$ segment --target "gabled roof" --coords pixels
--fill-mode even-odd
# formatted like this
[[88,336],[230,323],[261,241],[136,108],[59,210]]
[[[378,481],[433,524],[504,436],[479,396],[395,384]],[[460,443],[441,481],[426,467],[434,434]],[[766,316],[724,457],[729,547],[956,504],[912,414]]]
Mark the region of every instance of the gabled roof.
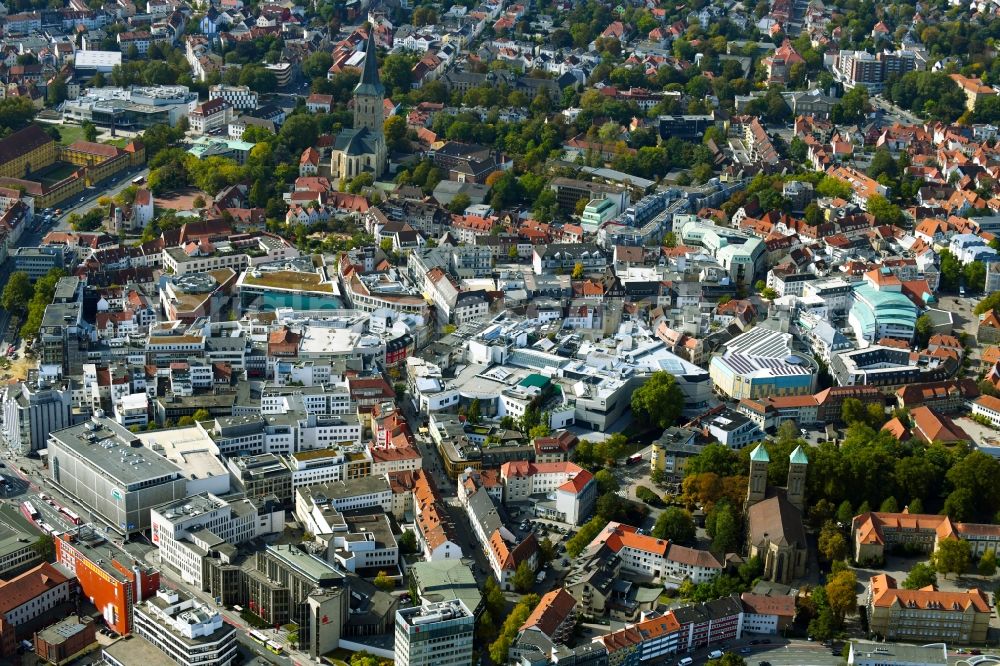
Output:
[[898,589],[894,578],[886,574],[878,574],[870,579],[871,602],[874,607],[885,607],[898,606],[913,609],[963,612],[970,609],[980,613],[991,613],[989,603],[985,594],[975,587],[964,592],[951,592],[939,591],[933,585],[917,590]]
[[560,626],[570,617],[577,603],[573,596],[563,588],[558,588],[546,593],[519,630],[536,629],[551,639]]
[[66,582],[70,579],[52,564],[44,562],[37,566],[10,580],[5,582],[0,581],[0,617],[48,591]]

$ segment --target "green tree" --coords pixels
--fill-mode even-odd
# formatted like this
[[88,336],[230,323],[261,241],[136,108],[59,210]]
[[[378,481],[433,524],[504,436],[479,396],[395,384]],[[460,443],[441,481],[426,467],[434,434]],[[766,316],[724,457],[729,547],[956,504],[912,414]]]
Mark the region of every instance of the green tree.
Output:
[[712,659],[706,662],[706,666],[746,666],[746,661],[739,654],[732,652],[725,652],[721,658],[716,659]]
[[807,224],[811,226],[819,226],[824,220],[822,209],[814,202],[810,202],[805,208],[804,214],[804,218]]
[[306,148],[314,145],[318,136],[318,130],[314,118],[305,114],[293,114],[283,124],[278,136],[293,154],[299,154]]
[[884,174],[891,178],[897,178],[897,165],[890,152],[884,148],[877,149],[865,174],[871,178],[877,180],[880,176]]
[[177,427],[188,427],[194,425],[195,422],[193,417],[190,415],[186,415],[178,418],[177,423]]
[[720,502],[715,505],[710,513],[714,513],[713,527],[711,535],[713,539],[711,548],[712,552],[720,556],[736,551],[739,545],[739,535],[740,531],[739,524],[733,510],[727,502]]
[[891,496],[884,500],[880,506],[879,512],[896,513],[900,510],[899,509],[898,503],[895,497]]
[[677,245],[677,236],[675,232],[672,231],[665,234],[663,240],[663,246],[669,248],[675,248]]
[[867,407],[857,398],[846,398],[843,402],[841,408],[841,418],[845,424],[851,425],[859,423],[867,425],[868,419]]
[[983,298],[975,307],[973,311],[977,315],[982,314],[995,309],[1000,308],[1000,291],[997,291]]
[[495,617],[505,617],[506,600],[503,592],[494,578],[488,576],[483,586],[483,594],[485,601],[485,608]]
[[927,314],[923,314],[917,319],[915,327],[915,343],[921,348],[925,348],[933,332],[934,323],[931,317]]
[[824,587],[828,604],[830,609],[837,621],[838,626],[842,625],[844,617],[857,611],[857,579],[855,574],[852,570],[846,569],[833,574],[829,577]]
[[977,565],[977,571],[980,576],[991,577],[995,575],[997,568],[996,552],[992,548],[984,552]]
[[874,216],[877,224],[884,224],[896,226],[902,226],[905,221],[900,207],[890,202],[883,196],[879,194],[873,194],[867,199],[866,206],[867,212]]
[[962,267],[960,262],[949,249],[946,248],[941,250],[938,254],[940,261],[940,281],[942,290],[949,291],[957,291],[959,286],[962,275]]
[[695,542],[696,528],[691,514],[684,509],[677,507],[666,507],[658,517],[650,534],[656,538],[669,540],[680,545],[690,545]]
[[714,474],[720,477],[734,476],[740,473],[740,461],[735,451],[718,442],[713,442],[702,447],[696,455],[688,459],[684,467],[685,477],[708,473]]
[[969,567],[971,560],[971,547],[968,541],[961,539],[945,539],[939,541],[931,560],[937,572],[944,574],[955,573],[961,575],[965,573]]
[[473,424],[479,423],[481,416],[481,405],[478,398],[474,398],[470,403],[466,416],[468,421]]
[[53,537],[44,533],[38,537],[31,545],[31,549],[45,561],[50,562],[54,560],[55,554],[55,546]]
[[319,77],[326,77],[332,65],[332,58],[329,52],[322,50],[317,50],[311,54],[302,61],[301,68],[304,75],[310,80]]
[[824,176],[816,186],[816,191],[818,195],[824,197],[841,198],[846,200],[850,199],[853,193],[853,189],[850,184],[842,180],[829,176]]
[[981,261],[974,261],[966,264],[963,269],[963,275],[965,283],[965,287],[969,290],[976,293],[984,291],[986,278],[986,265]]
[[937,575],[934,568],[928,564],[923,562],[918,562],[912,567],[902,585],[905,589],[909,589],[913,590],[936,584],[937,580]]
[[193,420],[196,422],[201,422],[210,420],[212,418],[210,412],[206,409],[202,408],[195,411],[193,415]]
[[373,581],[374,585],[384,592],[391,592],[395,587],[395,581],[384,571],[380,570]]
[[0,99],[0,135],[5,135],[25,127],[33,120],[37,112],[28,96],[10,96]]
[[489,610],[484,610],[477,621],[476,630],[476,637],[480,644],[488,644],[496,638],[497,630],[492,614]]
[[535,581],[535,574],[531,567],[527,561],[522,561],[518,566],[512,576],[511,581],[514,587],[518,592],[525,593],[530,591]]
[[601,516],[596,516],[581,527],[577,533],[566,542],[566,552],[569,557],[574,558],[578,556],[601,531],[607,525],[607,520],[602,520]]
[[55,106],[66,100],[68,95],[66,80],[61,76],[56,76],[48,86],[46,90],[46,100],[49,106]]
[[97,141],[98,129],[94,123],[89,121],[84,121],[81,126],[85,140],[91,142]]
[[412,554],[418,552],[418,546],[415,533],[411,530],[404,530],[397,540],[401,553],[406,554]]
[[383,122],[383,131],[387,146],[390,151],[397,152],[403,151],[409,148],[409,143],[407,140],[407,127],[405,118],[398,115],[392,115]]
[[666,372],[660,371],[652,374],[645,383],[633,391],[631,399],[632,413],[648,425],[664,428],[674,425],[683,411],[685,400],[682,390],[677,384],[674,376]]
[[584,267],[582,263],[578,262],[573,266],[571,277],[576,280],[582,278],[584,274]]
[[611,470],[605,468],[600,470],[594,475],[594,479],[597,484],[599,494],[614,493],[619,489],[619,482],[617,478]]
[[33,292],[28,275],[22,271],[18,271],[11,274],[6,285],[5,284],[0,302],[5,310],[17,313],[25,312]]
[[853,520],[854,514],[851,502],[845,499],[837,508],[836,517],[838,523],[845,527],[849,527]]
[[555,559],[557,555],[555,546],[548,537],[544,537],[539,543],[539,550],[541,563],[550,562]]
[[533,609],[539,602],[539,596],[530,593],[524,597],[513,609],[509,615],[507,615],[498,637],[489,647],[489,656],[496,665],[506,663],[510,647],[520,628],[527,619]]
[[847,553],[847,543],[841,530],[832,522],[827,521],[823,526],[820,532],[818,540],[818,549],[821,556],[826,560],[832,562],[843,560]]
[[[452,213],[461,216],[471,203],[470,197],[464,193],[458,193],[447,206]],[[516,247],[513,247],[515,253],[517,252]]]

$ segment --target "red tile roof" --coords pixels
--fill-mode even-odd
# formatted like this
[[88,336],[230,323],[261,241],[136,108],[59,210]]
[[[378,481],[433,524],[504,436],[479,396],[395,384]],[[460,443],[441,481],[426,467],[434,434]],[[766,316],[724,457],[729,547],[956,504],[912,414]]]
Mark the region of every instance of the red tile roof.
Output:
[[546,593],[521,627],[520,630],[534,628],[551,638],[562,624],[571,616],[576,606],[576,600],[564,588],[558,588]]
[[0,615],[3,615],[21,606],[42,594],[70,580],[67,576],[53,565],[47,562],[43,562],[37,566],[6,582],[0,581]]

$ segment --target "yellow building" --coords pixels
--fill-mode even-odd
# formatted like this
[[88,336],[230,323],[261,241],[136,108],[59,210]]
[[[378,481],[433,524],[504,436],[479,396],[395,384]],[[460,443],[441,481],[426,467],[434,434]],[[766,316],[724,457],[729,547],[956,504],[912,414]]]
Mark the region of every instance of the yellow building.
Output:
[[57,144],[42,128],[36,125],[31,125],[14,133],[0,141],[0,177],[15,178],[27,178],[34,172],[52,165],[56,160],[58,155]]
[[[58,146],[54,140],[39,127],[32,125],[0,141],[0,186],[21,190],[34,198],[36,209],[51,207],[84,191],[85,187],[99,183],[129,169],[139,166],[145,162],[145,148],[140,142],[131,142],[123,149],[111,145],[82,141],[78,141],[69,146]],[[80,168],[56,182],[44,182],[34,174],[61,161]]]
[[870,579],[866,605],[868,613],[870,633],[876,634],[887,640],[902,640],[920,642],[944,642],[962,645],[985,643],[990,622],[991,610],[987,594],[976,588],[963,591],[939,591],[933,585],[917,590],[899,589],[893,577],[880,573]]

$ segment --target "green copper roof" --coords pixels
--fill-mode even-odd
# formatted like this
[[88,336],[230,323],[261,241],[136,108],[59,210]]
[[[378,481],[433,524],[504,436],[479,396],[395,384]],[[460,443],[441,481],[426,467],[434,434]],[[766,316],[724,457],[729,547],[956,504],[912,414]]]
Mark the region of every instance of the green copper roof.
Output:
[[378,70],[376,45],[375,42],[375,30],[372,26],[369,31],[366,49],[366,54],[361,75],[360,80],[354,90],[354,95],[384,96],[384,87],[380,82]]
[[798,446],[792,453],[790,456],[790,463],[794,464],[798,464],[807,465],[808,461],[807,457],[804,451],[801,446]]
[[767,452],[763,444],[759,444],[752,452],[750,456],[751,462],[760,462],[769,463],[769,457]]

